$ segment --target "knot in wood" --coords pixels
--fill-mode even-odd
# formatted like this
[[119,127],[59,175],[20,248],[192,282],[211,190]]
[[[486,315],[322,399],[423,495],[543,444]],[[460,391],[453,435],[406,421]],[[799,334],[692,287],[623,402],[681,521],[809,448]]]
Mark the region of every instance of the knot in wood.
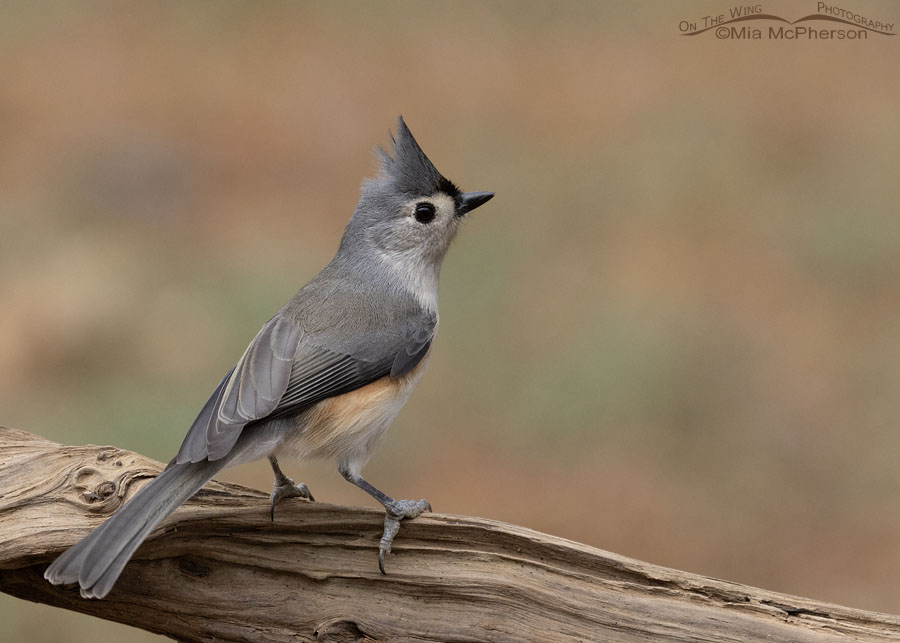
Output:
[[119,497],[125,494],[119,492],[119,482],[109,479],[106,474],[96,468],[89,466],[81,466],[72,472],[71,478],[74,489],[78,492],[78,496],[83,503],[87,505],[89,510],[93,512],[110,513],[116,510],[121,503]]
[[100,483],[93,491],[84,491],[83,496],[88,503],[92,503],[104,500],[116,492],[116,486],[114,482],[107,480]]
[[338,617],[330,619],[321,623],[315,630],[314,635],[317,641],[336,643],[357,643],[361,641],[365,642],[379,640],[366,633],[358,622],[352,619]]

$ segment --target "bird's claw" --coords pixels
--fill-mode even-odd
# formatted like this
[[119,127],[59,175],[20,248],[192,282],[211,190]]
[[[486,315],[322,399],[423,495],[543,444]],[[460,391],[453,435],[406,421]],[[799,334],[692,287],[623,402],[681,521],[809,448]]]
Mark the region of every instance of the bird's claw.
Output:
[[286,477],[278,484],[276,484],[271,495],[270,518],[274,523],[275,504],[285,498],[298,497],[303,498],[311,502],[315,501],[307,485],[303,483],[295,484],[292,479]]
[[380,542],[379,553],[379,571],[385,575],[384,560],[385,554],[390,553],[392,543],[400,528],[400,523],[402,519],[414,518],[426,511],[433,511],[430,504],[425,498],[418,501],[406,500],[395,500],[385,506],[386,510],[384,532]]

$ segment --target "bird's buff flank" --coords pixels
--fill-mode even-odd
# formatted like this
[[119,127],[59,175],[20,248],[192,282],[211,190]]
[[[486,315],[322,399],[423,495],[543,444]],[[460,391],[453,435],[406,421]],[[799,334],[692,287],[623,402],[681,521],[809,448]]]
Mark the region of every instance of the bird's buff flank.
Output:
[[379,567],[384,573],[384,559],[403,520],[432,509],[426,500],[394,500],[364,480],[360,472],[422,377],[438,324],[438,279],[443,258],[465,215],[494,197],[492,192],[462,192],[435,168],[400,117],[390,153],[379,148],[380,173],[364,183],[361,197],[333,260],[262,327],[241,358],[217,386],[189,430],[178,453],[165,470],[114,515],[51,564],[43,576],[53,584],[78,583],[84,598],[102,598],[108,594],[131,557],[155,527],[224,468],[265,457],[270,460],[276,479],[270,509],[273,520],[276,502],[286,497],[313,498],[305,484],[296,484],[282,472],[277,457],[334,458],[342,475],[384,505],[386,512],[384,533],[379,546]]

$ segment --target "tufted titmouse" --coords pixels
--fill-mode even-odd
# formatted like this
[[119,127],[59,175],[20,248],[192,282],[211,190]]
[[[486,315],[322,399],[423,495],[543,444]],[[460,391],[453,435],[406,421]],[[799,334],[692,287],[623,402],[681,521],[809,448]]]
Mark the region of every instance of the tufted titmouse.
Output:
[[364,183],[360,199],[333,260],[264,325],[233,368],[218,385],[189,430],[178,453],[163,472],[104,523],[54,561],[45,572],[45,578],[55,584],[79,582],[83,598],[106,597],[134,552],[160,521],[197,492],[221,469],[268,456],[276,476],[271,499],[272,520],[276,502],[286,497],[313,498],[305,484],[296,484],[281,471],[276,456],[289,455],[300,459],[336,457],[340,474],[385,505],[385,526],[379,552],[379,567],[384,574],[384,558],[404,518],[413,518],[432,508],[426,500],[394,500],[363,479],[361,471],[422,376],[438,323],[438,279],[442,261],[464,215],[493,198],[493,192],[462,192],[439,172],[421,150],[401,116],[391,154],[379,147],[380,173]]

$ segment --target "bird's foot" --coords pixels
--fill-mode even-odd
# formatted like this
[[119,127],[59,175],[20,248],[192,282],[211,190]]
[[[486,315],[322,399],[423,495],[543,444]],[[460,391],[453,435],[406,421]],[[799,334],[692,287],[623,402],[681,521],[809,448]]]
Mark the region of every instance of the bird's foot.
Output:
[[406,500],[392,500],[384,506],[386,510],[384,532],[380,542],[379,557],[379,568],[382,574],[386,574],[384,567],[384,560],[385,554],[390,553],[392,543],[400,528],[400,520],[417,517],[426,511],[432,511],[431,505],[424,498],[418,501]]
[[311,502],[315,501],[307,485],[303,483],[295,484],[291,478],[285,476],[281,479],[276,481],[271,497],[270,519],[274,521],[275,504],[284,498],[301,497]]

